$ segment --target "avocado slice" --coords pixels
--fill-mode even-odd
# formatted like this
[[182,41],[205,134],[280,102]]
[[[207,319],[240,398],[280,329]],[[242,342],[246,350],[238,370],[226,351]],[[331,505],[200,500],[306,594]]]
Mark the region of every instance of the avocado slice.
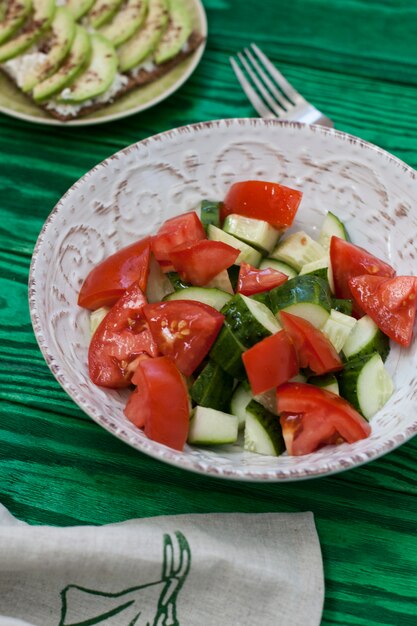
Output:
[[118,10],[123,0],[96,0],[92,8],[86,16],[90,25],[94,28],[97,29],[107,22],[110,21],[115,14]]
[[0,46],[0,62],[4,62],[17,56],[28,49],[44,32],[49,26],[55,14],[55,0],[33,0],[33,13],[24,24],[22,28],[17,35]]
[[43,62],[39,64],[30,72],[24,78],[21,87],[24,92],[32,90],[34,86],[52,74],[56,70],[67,55],[74,39],[76,25],[73,17],[69,10],[64,7],[58,7],[51,25],[51,30],[47,38],[41,48],[42,52],[46,47],[47,51]]
[[71,12],[75,20],[77,20],[86,14],[91,8],[96,0],[67,0],[65,7]]
[[127,0],[115,15],[112,21],[101,28],[99,32],[113,43],[116,47],[129,40],[142,25],[145,19],[148,7],[148,0]]
[[121,72],[125,72],[131,69],[140,63],[148,56],[152,53],[158,44],[167,26],[169,13],[167,0],[149,0],[148,14],[145,22],[142,28],[129,40],[120,47],[117,52],[119,60],[119,68]]
[[155,63],[161,64],[169,60],[178,54],[188,39],[192,32],[192,22],[190,13],[185,4],[180,0],[170,0],[169,24],[158,45],[155,52]]
[[69,53],[64,62],[55,73],[36,85],[33,90],[32,96],[36,102],[40,103],[50,98],[64,89],[77,75],[84,67],[89,57],[91,46],[90,37],[85,29],[77,25],[74,38]]
[[115,49],[111,42],[99,34],[90,34],[92,50],[88,65],[69,87],[65,88],[57,98],[57,102],[68,104],[77,104],[100,95],[106,91],[112,83],[116,75],[117,69],[117,57]]
[[5,3],[2,7],[5,12],[3,16],[0,15],[0,44],[6,41],[15,34],[15,33],[23,23],[30,13],[32,8],[32,0],[10,0],[7,6],[7,11]]

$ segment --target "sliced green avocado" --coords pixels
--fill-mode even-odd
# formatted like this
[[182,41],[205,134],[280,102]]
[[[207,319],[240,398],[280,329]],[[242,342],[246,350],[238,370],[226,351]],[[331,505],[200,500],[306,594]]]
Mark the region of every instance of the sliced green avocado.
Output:
[[104,25],[99,32],[113,43],[116,47],[129,40],[142,25],[146,16],[148,5],[148,0],[128,0],[117,12],[110,23]]
[[[3,43],[13,36],[29,15],[32,8],[32,0],[10,0],[3,16],[0,15],[0,43]],[[4,4],[3,9],[6,8]]]
[[131,69],[140,63],[148,56],[152,53],[158,44],[167,26],[169,13],[167,0],[149,0],[149,6],[147,18],[142,28],[128,41],[118,49],[119,66],[120,72],[125,72]]
[[4,62],[17,56],[28,49],[44,32],[48,28],[51,23],[55,13],[55,0],[33,0],[33,13],[28,19],[21,30],[17,35],[0,46],[0,62]]
[[79,76],[60,95],[57,99],[59,103],[76,104],[100,95],[106,91],[112,83],[115,77],[117,70],[117,57],[115,49],[111,42],[99,34],[90,34],[92,49],[91,56],[87,66]]
[[23,91],[30,91],[37,84],[55,72],[70,50],[75,34],[75,21],[69,10],[64,7],[58,7],[51,25],[51,30],[49,35],[44,44],[48,51],[43,62],[25,76],[21,86]]
[[86,14],[91,8],[96,0],[67,0],[66,6],[76,20],[77,20]]
[[34,87],[32,95],[35,101],[40,103],[50,98],[64,89],[77,75],[83,68],[88,60],[91,48],[90,36],[84,28],[76,26],[75,36],[68,55],[63,63],[56,72],[43,81],[39,83]]
[[168,27],[161,39],[155,52],[155,63],[160,64],[166,62],[178,54],[188,39],[192,31],[192,22],[190,12],[181,0],[170,0],[169,23]]
[[115,14],[118,10],[123,0],[96,0],[92,8],[88,13],[86,17],[89,23],[93,28],[97,29],[107,22],[110,21]]

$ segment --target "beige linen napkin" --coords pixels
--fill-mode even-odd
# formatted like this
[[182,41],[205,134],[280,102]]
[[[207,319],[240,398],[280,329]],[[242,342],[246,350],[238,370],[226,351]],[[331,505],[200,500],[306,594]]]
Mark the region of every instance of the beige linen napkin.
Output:
[[316,626],[320,624],[324,593],[322,558],[312,513],[230,514],[199,514],[147,518],[99,527],[86,526],[63,528],[27,525],[16,520],[0,504],[0,626],[276,626]]

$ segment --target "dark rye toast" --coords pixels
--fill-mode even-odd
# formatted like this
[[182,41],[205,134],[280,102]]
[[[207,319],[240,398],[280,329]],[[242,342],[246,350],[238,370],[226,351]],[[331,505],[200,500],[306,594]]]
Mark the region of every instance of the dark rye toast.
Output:
[[[78,45],[77,57],[72,49],[65,55],[50,52],[50,42],[57,43],[57,34],[54,30],[59,12],[63,12],[62,4],[66,4],[65,11],[70,12],[74,5],[78,11],[82,0],[56,0],[55,14],[50,19],[48,26],[36,42],[17,54],[10,56],[9,51],[13,46],[13,39],[20,39],[25,24],[10,38],[0,45],[0,69],[15,86],[52,117],[63,122],[74,120],[104,108],[127,93],[157,80],[168,73],[193,53],[204,41],[204,37],[192,23],[183,0],[144,0],[146,10],[140,26],[121,43],[107,39],[105,35],[114,31],[114,24],[122,22],[123,10],[132,17],[132,8],[138,7],[140,0],[125,0],[119,5],[119,9],[105,25],[96,30],[91,27],[87,14],[78,18],[68,35],[74,46],[76,37],[82,30],[91,43],[85,50]],[[30,20],[36,18],[36,11],[42,11],[51,0],[28,0],[33,2]],[[155,24],[155,3],[159,3],[159,16],[165,18],[163,23]],[[90,11],[104,0],[97,0],[91,5],[83,0],[83,4],[90,5]],[[77,58],[78,68],[75,72],[72,59]],[[2,54],[4,48],[9,55],[5,60]],[[47,50],[49,57],[40,57]],[[115,37],[121,37],[119,29]],[[66,38],[60,33],[61,41]],[[30,84],[30,90],[24,87]],[[7,14],[2,20],[7,21]],[[33,72],[37,75],[34,81]]]

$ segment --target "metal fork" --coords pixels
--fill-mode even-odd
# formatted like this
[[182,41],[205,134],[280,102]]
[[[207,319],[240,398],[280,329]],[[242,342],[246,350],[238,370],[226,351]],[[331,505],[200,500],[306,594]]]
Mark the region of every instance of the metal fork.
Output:
[[333,127],[333,122],[307,101],[294,88],[256,45],[252,43],[249,48],[245,48],[243,52],[238,53],[237,56],[248,77],[247,78],[235,58],[230,57],[230,62],[237,78],[248,99],[261,117],[301,122],[307,124],[316,124]]

